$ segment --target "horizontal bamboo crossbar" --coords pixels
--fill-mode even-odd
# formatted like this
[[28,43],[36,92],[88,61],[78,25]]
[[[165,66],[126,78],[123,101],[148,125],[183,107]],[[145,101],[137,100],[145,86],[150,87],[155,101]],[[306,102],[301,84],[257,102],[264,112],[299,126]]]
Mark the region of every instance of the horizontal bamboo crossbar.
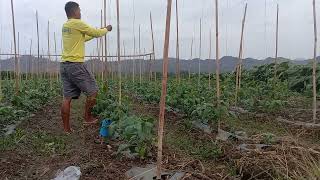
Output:
[[[155,53],[146,53],[146,54],[130,55],[123,55],[119,57],[140,57],[150,56],[154,54]],[[2,53],[4,54],[0,54],[0,56],[13,56],[16,54],[6,53]],[[105,57],[105,56],[99,56],[91,55],[87,55],[89,56],[85,56],[83,57],[87,57],[91,58],[94,57],[98,58]],[[63,55],[50,55],[51,58],[51,56],[54,57],[59,57]],[[44,57],[48,57],[48,55],[38,55]],[[119,56],[112,56],[108,55],[110,56],[106,56],[107,57],[117,57]],[[17,56],[20,56],[18,53]],[[22,55],[24,55],[23,53]]]

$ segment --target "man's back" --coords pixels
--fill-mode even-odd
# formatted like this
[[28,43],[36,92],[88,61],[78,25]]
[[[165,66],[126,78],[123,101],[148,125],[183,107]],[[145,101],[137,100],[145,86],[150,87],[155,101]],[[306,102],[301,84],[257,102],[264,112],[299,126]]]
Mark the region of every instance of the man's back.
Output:
[[63,42],[63,48],[62,61],[77,62],[84,62],[85,50],[85,42],[95,37],[100,37],[106,34],[108,30],[106,29],[96,29],[91,27],[79,19],[69,19],[63,26],[62,30]]

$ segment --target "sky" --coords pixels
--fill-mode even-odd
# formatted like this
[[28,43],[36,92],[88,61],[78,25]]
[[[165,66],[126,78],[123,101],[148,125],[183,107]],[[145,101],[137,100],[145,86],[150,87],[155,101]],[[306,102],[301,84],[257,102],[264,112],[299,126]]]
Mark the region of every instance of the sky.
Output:
[[[292,59],[309,58],[313,57],[313,42],[314,36],[313,23],[312,0],[219,0],[219,22],[220,56],[238,56],[240,42],[241,26],[245,4],[248,4],[247,17],[244,32],[244,47],[243,56],[261,59],[268,57],[274,57],[275,53],[276,17],[276,8],[279,3],[279,56]],[[141,53],[149,53],[152,49],[151,32],[149,14],[152,13],[155,40],[156,58],[162,58],[167,0],[120,0],[120,14],[121,48],[128,54],[138,53],[138,29],[141,28]],[[67,0],[14,0],[15,19],[17,35],[19,31],[19,48],[21,53],[29,52],[32,39],[32,53],[36,55],[36,27],[35,12],[38,11],[39,17],[41,53],[47,54],[48,50],[47,40],[48,20],[50,24],[50,53],[54,55],[54,32],[56,33],[57,45],[57,53],[61,54],[61,28],[66,19],[64,7]],[[191,42],[194,38],[192,58],[208,59],[210,55],[210,41],[211,43],[211,58],[215,58],[215,11],[214,0],[178,0],[179,33],[180,49],[180,58],[191,59]],[[10,54],[13,38],[10,0],[0,0],[0,52]],[[82,13],[82,20],[94,27],[100,27],[100,14],[103,7],[102,0],[74,0],[79,3]],[[116,54],[117,41],[116,14],[116,0],[107,0],[107,23],[113,25],[113,31],[108,34],[108,50],[112,56]],[[176,21],[175,0],[173,0],[172,11],[169,57],[175,57],[176,51]],[[86,55],[97,54],[96,45],[98,40],[94,40],[86,44]],[[317,18],[319,23],[320,17],[320,0],[316,0]],[[201,50],[200,47],[200,18],[202,23],[201,37]],[[134,36],[136,40],[136,52],[134,52]]]

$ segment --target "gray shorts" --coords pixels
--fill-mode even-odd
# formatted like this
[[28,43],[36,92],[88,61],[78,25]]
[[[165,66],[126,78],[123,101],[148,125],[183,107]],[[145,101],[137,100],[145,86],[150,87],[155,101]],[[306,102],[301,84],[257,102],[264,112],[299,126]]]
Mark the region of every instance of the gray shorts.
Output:
[[64,97],[68,98],[72,98],[76,99],[80,96],[81,92],[84,92],[86,96],[88,96],[92,95],[97,92],[98,92],[98,87],[94,77],[92,73],[89,71],[84,63],[78,63],[64,62],[60,64],[60,68],[61,78],[63,85],[63,93]]

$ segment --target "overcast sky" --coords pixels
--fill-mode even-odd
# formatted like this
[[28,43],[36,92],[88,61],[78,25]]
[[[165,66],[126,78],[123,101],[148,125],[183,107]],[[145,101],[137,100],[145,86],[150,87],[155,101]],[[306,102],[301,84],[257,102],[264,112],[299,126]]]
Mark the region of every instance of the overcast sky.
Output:
[[[220,55],[237,56],[239,49],[241,24],[245,3],[249,4],[244,36],[244,57],[262,58],[274,56],[275,47],[276,6],[278,2],[280,7],[279,22],[279,56],[287,57],[292,59],[299,58],[309,58],[313,56],[313,25],[312,0],[220,0],[219,8],[220,44]],[[162,57],[166,8],[166,0],[120,0],[120,10],[121,46],[125,45],[126,54],[133,54],[133,37],[135,32],[136,40],[136,47],[138,47],[138,27],[141,26],[141,52],[151,52],[151,39],[149,13],[152,12],[155,38],[156,55],[158,59]],[[40,25],[41,47],[46,54],[47,51],[47,24],[49,19],[50,25],[51,53],[54,53],[53,32],[57,32],[58,54],[61,48],[61,26],[66,21],[64,5],[68,0],[14,0],[16,28],[20,35],[20,49],[22,53],[29,50],[30,40],[33,39],[33,53],[36,53],[36,30],[35,13],[38,9]],[[212,36],[212,58],[215,58],[214,12],[214,0],[179,0],[180,56],[188,60],[191,55],[191,41],[194,36],[193,58],[201,56],[202,59],[209,58],[210,32]],[[13,37],[12,30],[10,0],[0,0],[0,46],[2,52],[10,52]],[[100,11],[102,7],[102,0],[75,0],[80,4],[82,11],[82,20],[95,27],[100,27]],[[116,0],[108,0],[108,22],[114,26],[114,31],[109,34],[109,50],[112,54],[116,54]],[[171,57],[175,56],[176,31],[175,12],[175,0],[173,0],[170,52]],[[96,53],[96,40],[87,44],[86,54]],[[199,46],[200,28],[200,18],[202,18],[202,49],[200,54]],[[320,15],[320,0],[317,0],[317,10]]]

